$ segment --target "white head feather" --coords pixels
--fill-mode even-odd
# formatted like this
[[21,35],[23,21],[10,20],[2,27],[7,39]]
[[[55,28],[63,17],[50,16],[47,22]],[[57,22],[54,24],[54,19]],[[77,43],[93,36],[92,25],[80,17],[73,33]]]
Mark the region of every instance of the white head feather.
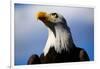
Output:
[[67,52],[69,49],[69,47],[70,49],[72,45],[69,45],[69,42],[72,41],[73,42],[70,31],[66,23],[66,21],[62,15],[55,13],[46,14],[45,12],[41,12],[37,15],[39,15],[39,19],[44,22],[45,26],[46,25],[48,29],[48,37],[46,45],[44,49],[44,55],[45,55],[50,51],[48,50],[52,47],[54,47],[54,48],[57,53],[61,53],[61,52],[64,48]]
[[68,49],[68,45],[69,47],[68,42],[68,41],[70,37],[70,33],[66,30],[63,28],[59,26],[56,26],[55,28],[56,34],[56,38],[53,32],[49,29],[48,30],[48,39],[46,45],[44,49],[44,55],[46,55],[51,47],[54,47],[57,52],[60,53],[61,53],[61,50],[64,49],[67,51]]

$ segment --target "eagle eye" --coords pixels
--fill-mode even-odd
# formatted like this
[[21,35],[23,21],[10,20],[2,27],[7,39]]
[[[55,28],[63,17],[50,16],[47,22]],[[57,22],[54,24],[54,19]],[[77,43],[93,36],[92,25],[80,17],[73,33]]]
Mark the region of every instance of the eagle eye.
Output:
[[55,18],[59,18],[58,17],[57,13],[51,13],[52,16],[55,16]]

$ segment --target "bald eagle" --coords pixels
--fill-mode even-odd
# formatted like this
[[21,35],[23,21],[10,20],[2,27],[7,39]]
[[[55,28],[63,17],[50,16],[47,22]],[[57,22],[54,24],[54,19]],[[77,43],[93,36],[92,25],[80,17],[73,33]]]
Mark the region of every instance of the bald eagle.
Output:
[[34,53],[33,57],[30,57],[28,61],[28,64],[34,64],[49,63],[55,63],[66,62],[70,62],[85,61],[89,61],[89,58],[85,50],[81,48],[75,46],[74,42],[73,41],[70,29],[67,24],[67,23],[65,19],[61,14],[55,13],[40,12],[37,14],[37,18],[44,23],[45,27],[46,26],[48,30],[48,37],[45,48],[44,47],[43,53],[39,56],[35,54]]

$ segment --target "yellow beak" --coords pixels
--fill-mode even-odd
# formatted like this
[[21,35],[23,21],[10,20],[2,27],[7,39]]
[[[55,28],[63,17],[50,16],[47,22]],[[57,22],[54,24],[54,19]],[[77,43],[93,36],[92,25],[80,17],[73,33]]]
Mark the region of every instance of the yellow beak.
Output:
[[38,12],[37,17],[37,19],[44,21],[46,18],[47,13],[45,12]]

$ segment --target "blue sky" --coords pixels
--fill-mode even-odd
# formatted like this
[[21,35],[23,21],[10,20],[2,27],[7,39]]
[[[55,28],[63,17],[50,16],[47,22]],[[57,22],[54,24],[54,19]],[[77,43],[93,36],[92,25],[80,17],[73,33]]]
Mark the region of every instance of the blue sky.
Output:
[[87,8],[75,7],[71,7],[65,6],[67,7],[51,6],[36,5],[32,4],[15,4],[14,15],[15,13],[14,20],[15,20],[14,24],[15,28],[15,33],[14,31],[15,35],[14,37],[15,43],[15,48],[14,46],[15,52],[14,51],[15,55],[15,65],[23,65],[27,64],[27,61],[32,54],[36,54],[40,55],[43,51],[43,49],[45,46],[48,34],[48,31],[44,24],[40,21],[39,22],[36,18],[36,13],[40,11],[51,12],[55,12],[59,13],[64,16],[64,17],[67,21],[69,27],[70,27],[72,34],[72,36],[76,46],[79,47],[84,48],[87,52],[89,56],[90,60],[94,60],[94,9],[92,8]]

